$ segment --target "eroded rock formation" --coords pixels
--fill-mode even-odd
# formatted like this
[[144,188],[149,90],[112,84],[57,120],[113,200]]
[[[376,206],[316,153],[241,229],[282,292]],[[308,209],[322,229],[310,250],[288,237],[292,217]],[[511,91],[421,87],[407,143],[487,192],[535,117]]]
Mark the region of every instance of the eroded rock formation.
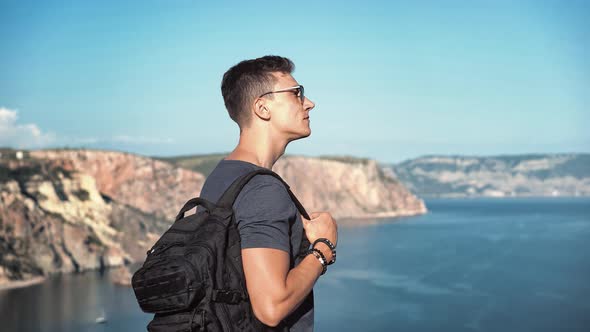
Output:
[[168,218],[173,218],[180,208],[188,199],[199,195],[205,178],[202,174],[174,166],[169,163],[150,158],[127,153],[89,150],[40,150],[30,152],[32,157],[54,161],[67,169],[71,168],[90,175],[94,178],[101,193],[108,196],[114,200],[136,208],[144,212],[151,213]]
[[121,265],[143,258],[147,247],[166,229],[167,223],[161,219],[132,207],[105,198],[98,190],[94,178],[89,175],[66,169],[50,160],[34,160],[0,163],[0,247],[0,284],[13,280],[24,280],[53,273],[72,272]]
[[273,170],[282,176],[308,211],[329,211],[337,218],[361,218],[406,216],[426,213],[426,208],[423,201],[411,193],[393,177],[382,170],[374,160],[352,159],[348,161],[334,160],[323,158],[295,157],[287,157],[278,161]]

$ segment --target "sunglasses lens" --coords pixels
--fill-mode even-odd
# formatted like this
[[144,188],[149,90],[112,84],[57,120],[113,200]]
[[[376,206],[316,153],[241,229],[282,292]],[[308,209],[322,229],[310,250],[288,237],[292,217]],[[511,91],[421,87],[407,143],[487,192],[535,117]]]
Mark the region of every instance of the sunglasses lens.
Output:
[[305,98],[304,91],[304,87],[302,86],[299,87],[300,91],[300,99],[302,103],[304,102]]

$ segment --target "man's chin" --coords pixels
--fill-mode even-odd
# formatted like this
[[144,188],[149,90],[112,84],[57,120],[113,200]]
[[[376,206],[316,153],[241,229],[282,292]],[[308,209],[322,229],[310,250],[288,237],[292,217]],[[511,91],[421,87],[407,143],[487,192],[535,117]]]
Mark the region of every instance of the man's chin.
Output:
[[310,130],[305,133],[299,138],[297,139],[300,139],[308,137],[311,135],[311,130]]
[[296,137],[290,140],[290,142],[302,139],[310,136],[311,134],[311,130],[305,133],[303,133]]

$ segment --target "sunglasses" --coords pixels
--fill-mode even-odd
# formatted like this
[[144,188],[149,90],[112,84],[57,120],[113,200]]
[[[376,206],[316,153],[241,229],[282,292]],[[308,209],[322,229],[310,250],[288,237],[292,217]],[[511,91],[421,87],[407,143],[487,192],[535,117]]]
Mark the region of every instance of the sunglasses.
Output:
[[303,105],[305,98],[304,92],[304,88],[301,84],[296,86],[287,88],[274,91],[267,92],[259,96],[259,98],[260,98],[266,95],[274,93],[287,92],[293,91],[295,94],[300,100]]

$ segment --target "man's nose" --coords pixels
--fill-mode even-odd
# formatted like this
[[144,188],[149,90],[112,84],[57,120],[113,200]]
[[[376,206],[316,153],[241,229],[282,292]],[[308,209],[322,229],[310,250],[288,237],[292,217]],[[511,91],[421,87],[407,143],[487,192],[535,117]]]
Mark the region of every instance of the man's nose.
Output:
[[314,108],[315,107],[315,103],[308,98],[306,97],[305,96],[304,107],[306,110],[310,110]]

